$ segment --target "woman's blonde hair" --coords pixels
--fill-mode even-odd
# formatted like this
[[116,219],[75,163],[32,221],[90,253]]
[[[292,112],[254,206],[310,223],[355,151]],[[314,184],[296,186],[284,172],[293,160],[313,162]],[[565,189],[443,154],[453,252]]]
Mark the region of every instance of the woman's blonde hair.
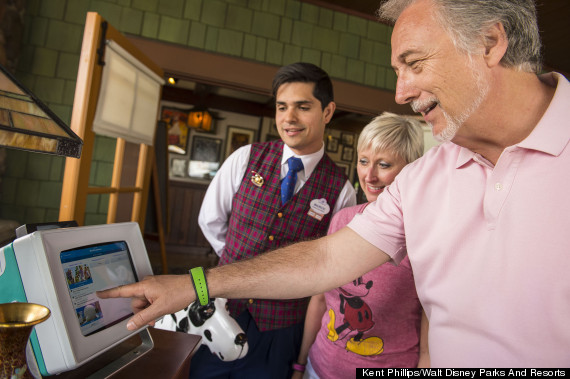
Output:
[[370,148],[376,152],[383,150],[388,150],[398,155],[406,161],[406,163],[410,163],[422,156],[424,149],[424,142],[423,133],[420,122],[412,117],[399,115],[387,112],[376,117],[368,124],[364,128],[360,134],[357,146],[357,151],[360,152]]

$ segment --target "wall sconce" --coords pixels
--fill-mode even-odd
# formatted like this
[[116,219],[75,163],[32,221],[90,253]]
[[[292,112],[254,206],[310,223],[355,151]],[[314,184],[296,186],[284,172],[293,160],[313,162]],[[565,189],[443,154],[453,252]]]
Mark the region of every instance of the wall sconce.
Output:
[[0,65],[0,146],[69,157],[80,158],[83,142],[65,123],[33,94],[20,84],[5,68]]
[[188,126],[194,128],[209,132],[212,131],[213,122],[213,118],[210,112],[206,109],[193,108],[189,113],[187,122]]
[[176,84],[178,81],[178,79],[173,77],[169,77],[168,79],[168,83],[172,85],[176,85]]

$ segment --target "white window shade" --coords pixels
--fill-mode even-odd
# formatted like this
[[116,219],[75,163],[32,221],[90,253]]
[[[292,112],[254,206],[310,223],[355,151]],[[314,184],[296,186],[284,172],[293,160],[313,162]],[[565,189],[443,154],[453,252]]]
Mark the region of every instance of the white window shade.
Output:
[[118,138],[122,138],[129,142],[152,145],[158,116],[161,86],[165,83],[163,79],[149,69],[116,43],[112,41],[107,41],[107,47],[105,53],[105,65],[103,69],[101,88],[93,125],[93,131],[97,134]]

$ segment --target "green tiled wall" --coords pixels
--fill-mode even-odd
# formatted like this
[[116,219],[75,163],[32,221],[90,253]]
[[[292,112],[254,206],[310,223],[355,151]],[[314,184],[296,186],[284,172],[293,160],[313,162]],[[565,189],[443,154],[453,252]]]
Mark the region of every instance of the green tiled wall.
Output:
[[[73,98],[86,12],[95,10],[121,32],[278,66],[301,60],[321,65],[332,77],[363,85],[394,90],[395,76],[390,67],[390,40],[391,28],[383,24],[295,0],[27,0],[26,28],[17,77],[68,124],[71,117]],[[0,218],[14,219],[22,223],[45,222],[57,219],[61,193],[61,185],[65,159],[8,149],[6,171],[2,177],[0,192]],[[114,152],[114,140],[102,137],[97,139],[94,154],[94,162],[90,176],[90,185],[108,184],[111,179],[111,162]],[[108,196],[89,195],[86,224],[104,223]]]

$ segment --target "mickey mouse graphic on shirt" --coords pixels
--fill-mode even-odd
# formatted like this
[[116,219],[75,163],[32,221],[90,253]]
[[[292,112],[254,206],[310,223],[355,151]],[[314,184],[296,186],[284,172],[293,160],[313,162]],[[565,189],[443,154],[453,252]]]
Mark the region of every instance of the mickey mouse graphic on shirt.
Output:
[[327,337],[330,341],[335,342],[340,339],[343,340],[348,336],[353,335],[346,343],[345,349],[362,356],[369,356],[378,355],[383,352],[383,341],[380,337],[373,336],[363,339],[363,334],[375,325],[372,312],[370,306],[362,299],[368,295],[373,284],[371,280],[364,284],[362,276],[352,282],[354,287],[350,287],[350,293],[345,286],[338,288],[340,301],[340,312],[343,316],[343,323],[335,328],[335,323],[337,316],[332,308],[328,310],[330,320],[327,325],[329,332]]

